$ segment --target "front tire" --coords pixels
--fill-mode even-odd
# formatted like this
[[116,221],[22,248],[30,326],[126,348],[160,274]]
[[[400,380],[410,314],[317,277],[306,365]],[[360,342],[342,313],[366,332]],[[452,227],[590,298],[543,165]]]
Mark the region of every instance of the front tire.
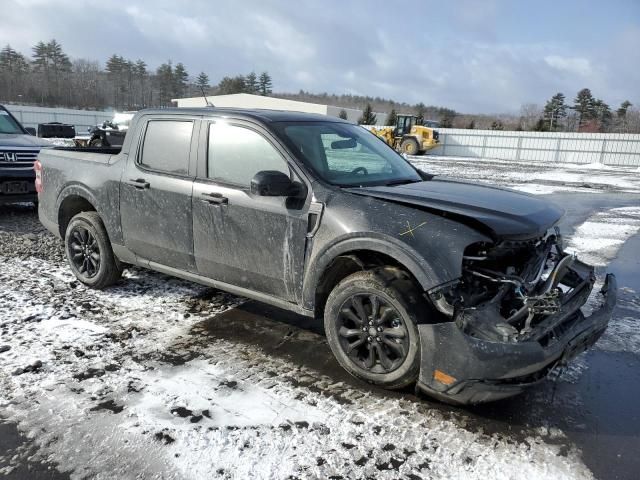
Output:
[[122,266],[114,254],[103,222],[96,212],[80,212],[72,218],[67,227],[65,235],[65,252],[72,271],[79,281],[92,288],[101,289],[110,285],[119,280],[122,274]]
[[419,151],[419,146],[418,141],[414,138],[405,138],[401,143],[401,152],[410,155],[417,155]]
[[326,303],[324,315],[325,331],[329,345],[339,364],[353,376],[388,389],[398,389],[414,383],[418,377],[420,365],[420,346],[417,322],[427,311],[426,303],[419,289],[406,273],[394,267],[386,267],[373,270],[357,272],[345,278],[333,289]]

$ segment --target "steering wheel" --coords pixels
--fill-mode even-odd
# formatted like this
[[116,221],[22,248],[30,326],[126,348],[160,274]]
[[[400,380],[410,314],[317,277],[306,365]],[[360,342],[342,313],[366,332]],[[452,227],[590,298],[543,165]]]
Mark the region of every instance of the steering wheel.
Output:
[[368,175],[368,172],[366,168],[362,166],[358,167],[357,167],[351,171],[351,174],[363,173],[364,175]]

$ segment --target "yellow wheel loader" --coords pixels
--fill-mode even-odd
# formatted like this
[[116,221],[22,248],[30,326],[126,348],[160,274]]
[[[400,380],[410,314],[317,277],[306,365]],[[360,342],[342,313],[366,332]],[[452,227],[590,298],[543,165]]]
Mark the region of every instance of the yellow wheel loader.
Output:
[[416,155],[423,154],[427,151],[439,145],[437,130],[420,122],[418,117],[411,115],[397,115],[397,121],[395,127],[391,126],[378,128],[374,127],[370,131],[384,140],[387,144],[401,153],[405,153],[408,155]]

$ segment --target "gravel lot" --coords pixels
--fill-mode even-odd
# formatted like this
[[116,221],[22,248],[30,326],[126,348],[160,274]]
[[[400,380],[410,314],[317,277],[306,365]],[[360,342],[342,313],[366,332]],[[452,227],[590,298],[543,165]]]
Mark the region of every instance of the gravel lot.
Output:
[[[640,308],[637,285],[621,285],[621,309],[595,352],[582,356],[554,382],[550,380],[519,398],[484,407],[457,409],[416,397],[412,391],[389,393],[362,383],[346,375],[333,360],[320,327],[313,321],[211,289],[140,269],[128,269],[121,283],[105,291],[90,291],[76,281],[67,267],[60,242],[42,229],[32,206],[0,207],[0,477],[19,479],[62,478],[448,478],[632,478],[635,459],[624,450],[638,444],[637,419],[628,425],[622,442],[613,443],[592,456],[600,440],[591,434],[590,399],[596,398],[583,383],[602,365],[599,358],[623,358],[626,365],[637,365],[640,337],[637,319]],[[572,246],[603,266],[611,262],[640,229],[640,210],[629,195],[612,196],[611,188],[603,186],[596,207],[589,209],[582,193],[566,192]],[[580,197],[571,208],[572,194]],[[617,411],[627,408],[623,398]]]

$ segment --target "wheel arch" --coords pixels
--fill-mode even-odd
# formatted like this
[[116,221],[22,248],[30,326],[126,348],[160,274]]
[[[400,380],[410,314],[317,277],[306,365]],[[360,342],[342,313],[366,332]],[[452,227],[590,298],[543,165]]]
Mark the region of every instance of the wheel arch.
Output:
[[100,214],[95,206],[98,203],[92,194],[86,188],[78,184],[65,187],[60,194],[58,198],[57,213],[57,220],[60,236],[64,239],[67,227],[72,218],[79,213],[85,211],[95,211]]
[[303,294],[304,307],[314,311],[317,318],[321,317],[328,296],[333,287],[344,278],[354,272],[377,266],[389,265],[401,269],[406,272],[415,283],[424,291],[443,282],[430,266],[416,254],[402,249],[393,243],[378,239],[351,238],[343,241],[327,249],[316,262],[309,266],[310,276],[305,283]]

